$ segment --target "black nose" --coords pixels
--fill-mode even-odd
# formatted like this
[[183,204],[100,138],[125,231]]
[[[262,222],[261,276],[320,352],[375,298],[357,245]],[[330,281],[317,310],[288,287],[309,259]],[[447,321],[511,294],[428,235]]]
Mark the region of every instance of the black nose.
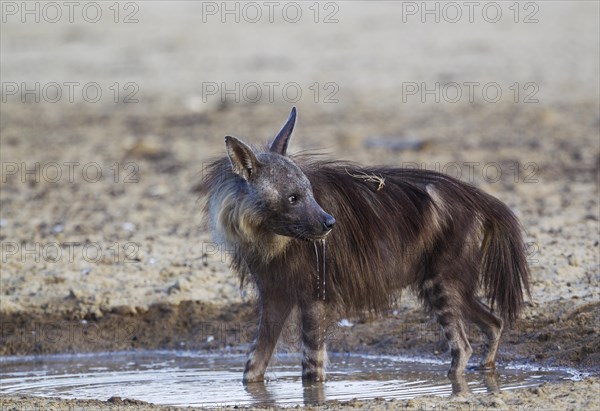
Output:
[[323,226],[324,230],[328,231],[332,229],[336,222],[335,218],[331,216],[327,216],[324,222],[323,221]]

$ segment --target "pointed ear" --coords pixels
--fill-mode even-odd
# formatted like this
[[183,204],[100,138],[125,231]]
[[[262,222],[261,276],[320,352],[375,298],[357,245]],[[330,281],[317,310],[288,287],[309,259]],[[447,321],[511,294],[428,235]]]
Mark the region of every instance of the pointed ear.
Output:
[[269,151],[277,153],[281,155],[286,155],[287,149],[288,144],[295,125],[296,119],[296,107],[293,107],[289,116],[286,122],[275,138],[272,144]]
[[241,141],[234,137],[226,136],[225,141],[228,154],[232,167],[232,171],[248,181],[256,172],[260,165],[255,154],[251,148]]

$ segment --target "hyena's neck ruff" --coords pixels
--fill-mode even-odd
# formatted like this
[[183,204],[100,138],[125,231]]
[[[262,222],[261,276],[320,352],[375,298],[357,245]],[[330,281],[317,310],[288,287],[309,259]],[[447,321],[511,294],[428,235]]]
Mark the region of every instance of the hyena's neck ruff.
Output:
[[219,242],[226,252],[240,257],[253,264],[262,263],[268,264],[275,257],[284,253],[292,238],[276,234],[262,227],[265,218],[253,206],[252,200],[249,196],[244,183],[234,176],[230,174],[228,162],[222,160],[218,167],[221,180],[217,186],[218,187],[210,196],[208,205],[211,229],[214,239]]
[[[258,291],[261,315],[257,340],[245,372],[245,381],[261,381],[285,320],[295,307],[300,310],[304,351],[303,374],[305,379],[320,380],[324,378],[325,350],[324,331],[335,308],[350,313],[366,310],[378,311],[389,307],[399,290],[409,285],[438,319],[449,342],[452,361],[450,374],[462,373],[472,352],[465,330],[465,320],[473,321],[487,337],[486,351],[481,362],[482,368],[493,368],[503,323],[515,320],[523,304],[523,293],[528,290],[528,269],[518,221],[506,205],[472,186],[442,174],[428,171],[391,168],[366,168],[349,163],[313,160],[310,156],[287,157],[286,150],[295,119],[294,110],[269,149],[256,150],[233,138],[226,138],[228,157],[216,161],[209,167],[204,191],[208,198],[205,210],[213,233],[232,255],[232,267],[243,276],[251,277]],[[320,300],[314,289],[318,263],[312,243],[327,236],[325,301]],[[478,298],[479,288],[500,313],[500,318]]]

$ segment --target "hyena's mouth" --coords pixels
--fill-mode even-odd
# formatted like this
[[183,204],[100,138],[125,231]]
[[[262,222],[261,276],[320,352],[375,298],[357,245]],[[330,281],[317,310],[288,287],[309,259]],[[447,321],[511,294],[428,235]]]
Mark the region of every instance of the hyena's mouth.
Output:
[[275,232],[282,235],[305,241],[311,241],[324,240],[332,231],[336,222],[335,218],[324,212],[320,219],[316,221],[313,220],[312,224],[307,224],[303,222],[293,223],[287,222],[287,224],[278,224]]

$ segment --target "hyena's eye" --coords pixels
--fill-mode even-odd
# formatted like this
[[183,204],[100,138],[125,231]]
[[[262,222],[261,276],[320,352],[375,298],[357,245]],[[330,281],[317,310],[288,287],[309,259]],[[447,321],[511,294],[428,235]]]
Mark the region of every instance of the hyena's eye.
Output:
[[290,195],[288,198],[289,203],[291,204],[295,204],[297,202],[298,198],[298,196],[296,195]]

